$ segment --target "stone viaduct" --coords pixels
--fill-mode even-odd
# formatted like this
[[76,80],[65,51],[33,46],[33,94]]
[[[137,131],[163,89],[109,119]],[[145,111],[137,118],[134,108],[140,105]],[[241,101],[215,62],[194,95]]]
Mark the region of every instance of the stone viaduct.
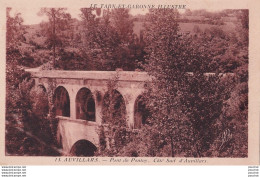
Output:
[[[113,88],[117,96],[121,97],[121,102],[125,107],[126,123],[129,128],[137,128],[142,120],[137,120],[135,113],[138,108],[138,101],[144,90],[144,83],[150,79],[146,72],[128,71],[75,71],[53,70],[42,70],[38,68],[28,69],[26,71],[30,72],[35,81],[35,86],[40,87],[47,93],[48,99],[52,99],[54,107],[56,118],[59,119],[58,128],[58,138],[63,149],[64,155],[75,154],[75,145],[82,143],[95,150],[99,147],[99,137],[97,129],[102,123],[102,113],[104,98],[108,93],[108,83],[112,80],[116,81],[117,85]],[[84,155],[93,155],[91,151]]]

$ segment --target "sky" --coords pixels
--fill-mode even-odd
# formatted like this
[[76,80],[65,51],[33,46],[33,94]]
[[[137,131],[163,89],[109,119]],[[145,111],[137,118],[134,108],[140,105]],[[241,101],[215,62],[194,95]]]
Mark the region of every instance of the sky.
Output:
[[[24,8],[13,8],[11,12],[13,12],[10,14],[21,13],[21,17],[23,18],[24,22],[23,24],[25,25],[38,24],[43,21],[47,21],[47,17],[45,16],[41,16],[37,15],[40,10],[40,8],[26,8],[22,7]],[[71,14],[72,18],[75,18],[80,19],[79,15],[80,13],[80,9],[78,8],[68,8],[67,11],[68,12]],[[131,9],[130,12],[130,14],[135,15],[140,14],[144,14],[148,12],[148,9]]]

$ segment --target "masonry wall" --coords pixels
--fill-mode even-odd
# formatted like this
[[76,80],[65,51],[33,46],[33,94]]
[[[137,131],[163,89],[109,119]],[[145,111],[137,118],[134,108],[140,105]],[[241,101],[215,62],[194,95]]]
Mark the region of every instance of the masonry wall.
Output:
[[[72,146],[79,140],[87,140],[93,143],[97,147],[99,146],[98,125],[101,125],[103,98],[108,89],[107,86],[108,81],[115,78],[117,75],[117,83],[116,90],[123,96],[126,108],[126,118],[127,124],[129,128],[134,128],[134,114],[135,102],[138,96],[142,95],[145,89],[144,88],[145,81],[149,80],[147,73],[143,72],[121,71],[118,72],[114,71],[58,71],[54,70],[50,71],[42,71],[38,69],[32,69],[28,72],[31,72],[36,82],[36,85],[41,85],[46,88],[47,92],[60,86],[64,87],[67,91],[69,95],[70,101],[70,117],[66,118],[59,118],[58,133],[62,138],[62,143],[64,152],[69,153]],[[96,113],[96,122],[89,121],[76,119],[76,96],[80,89],[85,87],[90,90],[93,95],[95,103]]]

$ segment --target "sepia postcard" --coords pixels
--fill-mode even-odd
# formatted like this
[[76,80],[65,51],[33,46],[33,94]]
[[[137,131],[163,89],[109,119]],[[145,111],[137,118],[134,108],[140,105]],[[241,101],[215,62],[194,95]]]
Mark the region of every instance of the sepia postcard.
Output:
[[70,0],[53,1],[34,0],[1,0],[1,34],[1,91],[0,102],[1,106],[0,135],[0,165],[7,165],[259,165],[260,67],[259,37],[260,25],[258,8],[260,4],[257,0],[245,1],[224,0],[168,1],[106,1]]

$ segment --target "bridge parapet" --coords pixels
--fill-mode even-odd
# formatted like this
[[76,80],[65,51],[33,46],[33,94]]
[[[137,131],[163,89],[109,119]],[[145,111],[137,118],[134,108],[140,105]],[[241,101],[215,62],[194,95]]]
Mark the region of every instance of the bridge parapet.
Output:
[[83,124],[87,126],[98,126],[98,123],[96,122],[84,120],[78,119],[71,119],[70,117],[60,116],[56,116],[56,119],[60,119],[58,120],[63,121],[73,122],[79,124]]
[[41,70],[38,68],[35,68],[31,69],[26,69],[26,71],[30,72],[34,78],[53,78],[74,79],[78,79],[97,80],[108,80],[113,79],[117,74],[118,76],[118,81],[132,81],[143,82],[151,79],[147,73],[146,72],[132,71],[74,71],[54,70]]

